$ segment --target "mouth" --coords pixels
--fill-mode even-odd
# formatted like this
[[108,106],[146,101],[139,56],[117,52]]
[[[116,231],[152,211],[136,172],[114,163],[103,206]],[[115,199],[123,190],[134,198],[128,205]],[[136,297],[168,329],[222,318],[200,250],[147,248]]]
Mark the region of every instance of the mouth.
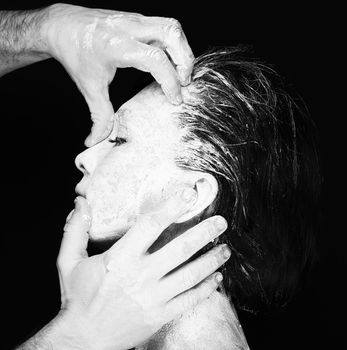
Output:
[[75,194],[76,192],[77,196],[80,196],[86,199],[86,193],[80,189],[82,188],[79,187],[79,183],[75,188]]

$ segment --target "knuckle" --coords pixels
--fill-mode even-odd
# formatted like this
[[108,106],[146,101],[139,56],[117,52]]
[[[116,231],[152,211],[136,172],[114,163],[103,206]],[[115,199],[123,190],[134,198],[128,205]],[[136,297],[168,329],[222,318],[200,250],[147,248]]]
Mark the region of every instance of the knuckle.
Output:
[[146,215],[142,215],[137,221],[137,225],[140,230],[147,231],[155,231],[159,229],[160,229],[161,225],[158,219],[154,216]]
[[218,216],[211,219],[207,220],[207,225],[206,229],[208,236],[211,240],[211,238],[213,239],[217,237],[223,232],[224,232],[227,226],[226,220],[222,217]]
[[218,235],[219,232],[218,231],[216,227],[214,222],[211,220],[209,220],[209,221],[206,228],[207,233],[208,237],[208,239],[214,238],[214,237]]
[[193,64],[195,60],[195,55],[194,57],[193,51],[192,53],[191,51],[187,53],[187,59],[190,64]]
[[59,270],[60,269],[61,263],[59,256],[58,257],[56,260],[56,266]]
[[142,23],[142,21],[144,17],[144,15],[137,13],[130,13],[127,17],[127,19],[131,22],[138,23]]
[[178,39],[182,37],[182,28],[178,21],[176,22],[178,23],[171,24],[166,26],[164,30],[170,36]]
[[[92,111],[91,112],[91,119],[93,123],[100,123],[102,120],[102,115],[101,117],[100,113]],[[91,110],[92,109],[95,107],[91,106]]]
[[183,242],[181,252],[181,258],[186,259],[190,256],[191,256],[192,250],[192,244],[189,242]]
[[182,277],[184,285],[190,287],[194,286],[196,284],[196,280],[194,275],[191,269],[187,269],[183,271],[183,275]]
[[223,262],[225,260],[221,258],[223,257],[219,251],[218,253],[216,253],[210,257],[209,262],[209,266],[211,271],[214,271],[218,269]]
[[160,49],[156,48],[152,48],[146,52],[149,57],[159,62],[163,62],[166,61],[167,58],[164,52]]
[[170,25],[175,26],[179,28],[181,28],[181,24],[180,23],[177,19],[173,18],[168,18],[168,20],[170,23]]
[[192,292],[188,292],[185,296],[182,302],[183,304],[183,308],[186,310],[197,304],[197,300],[196,296]]
[[56,266],[59,271],[63,270],[64,268],[64,262],[63,258],[61,254],[59,254],[56,260]]

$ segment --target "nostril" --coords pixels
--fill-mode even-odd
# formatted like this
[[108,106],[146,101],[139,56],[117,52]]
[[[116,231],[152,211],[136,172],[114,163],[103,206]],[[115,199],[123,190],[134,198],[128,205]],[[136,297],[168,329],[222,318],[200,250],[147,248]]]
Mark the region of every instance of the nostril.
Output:
[[87,171],[84,165],[82,165],[84,164],[80,162],[77,166],[77,167],[82,173],[86,173]]
[[79,156],[77,156],[75,160],[75,164],[78,170],[80,170],[83,174],[87,173],[87,171],[82,161],[82,158]]
[[77,155],[75,159],[75,164],[78,169],[85,175],[89,175],[92,174],[96,167],[98,163],[99,156],[100,154],[97,147],[93,147],[88,149]]

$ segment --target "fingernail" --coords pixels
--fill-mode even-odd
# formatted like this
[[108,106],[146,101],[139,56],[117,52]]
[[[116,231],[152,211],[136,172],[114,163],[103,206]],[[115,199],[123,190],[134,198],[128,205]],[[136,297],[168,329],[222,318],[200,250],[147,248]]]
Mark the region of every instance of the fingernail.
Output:
[[222,217],[216,217],[214,222],[216,227],[217,227],[218,230],[222,231],[226,229],[227,228],[227,224],[226,220]]
[[74,210],[74,208],[68,215],[66,219],[66,221],[69,221],[71,218],[73,214]]
[[215,281],[216,279],[217,283],[220,283],[223,279],[223,275],[221,273],[217,273],[215,276]]
[[75,209],[78,210],[82,209],[81,208],[80,197],[78,197],[80,196],[76,197],[74,201],[75,205]]
[[175,105],[179,105],[183,102],[182,95],[180,89],[176,91],[175,92],[171,90],[164,90],[164,91],[166,95],[172,104],[173,103]]
[[104,133],[99,137],[98,138],[100,141],[106,139],[110,134],[113,128],[113,121],[111,122],[109,122],[106,129]]
[[183,103],[183,100],[181,94],[177,94],[179,95],[173,96],[172,100],[175,105],[179,105]]
[[90,226],[91,222],[91,217],[89,215],[85,214],[83,214],[82,217],[85,222]]
[[101,141],[107,137],[105,135],[105,137],[102,135],[92,135],[91,139],[90,140],[91,147],[97,144]]
[[231,256],[231,252],[228,246],[226,244],[223,248],[223,255],[225,259],[227,259]]
[[177,70],[180,81],[182,86],[186,86],[190,84],[191,80],[191,74],[188,74],[188,70],[185,68],[181,67],[177,67]]
[[186,78],[183,84],[185,85],[183,86],[186,86],[190,84],[191,82],[191,76],[190,73],[187,77],[186,75]]
[[183,87],[186,83],[187,78],[186,76],[187,70],[185,68],[181,66],[177,66],[176,68],[177,72],[181,85],[183,85]]
[[85,146],[89,148],[93,146],[97,143],[97,141],[91,133],[86,139],[85,142]]
[[184,189],[181,195],[181,198],[187,203],[193,202],[196,197],[196,191],[190,188],[185,188],[187,189]]

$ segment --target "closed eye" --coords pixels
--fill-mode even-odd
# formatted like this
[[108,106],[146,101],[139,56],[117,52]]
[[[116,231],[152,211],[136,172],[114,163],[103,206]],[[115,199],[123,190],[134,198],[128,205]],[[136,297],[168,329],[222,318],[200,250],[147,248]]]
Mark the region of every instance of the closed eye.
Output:
[[114,147],[119,146],[127,142],[128,141],[124,138],[120,137],[117,137],[114,139],[107,140],[111,143],[114,143],[115,144]]

